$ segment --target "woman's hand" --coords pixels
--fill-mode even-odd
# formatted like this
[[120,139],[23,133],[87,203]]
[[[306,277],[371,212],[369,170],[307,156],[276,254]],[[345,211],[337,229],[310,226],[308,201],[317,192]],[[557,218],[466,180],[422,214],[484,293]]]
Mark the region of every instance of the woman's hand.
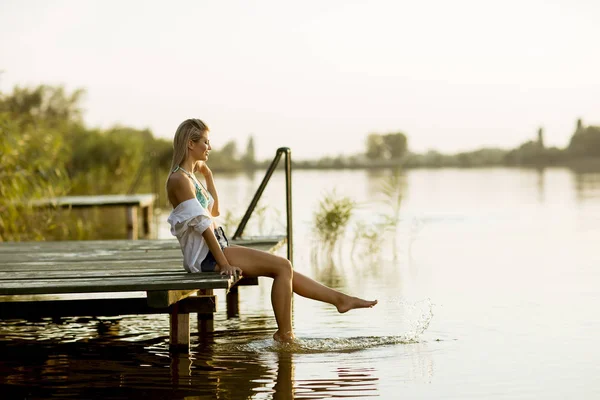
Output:
[[242,274],[242,270],[238,267],[232,266],[228,264],[227,266],[223,267],[219,267],[219,271],[221,275],[229,275],[227,276],[237,275],[241,276]]
[[212,175],[212,172],[205,162],[200,162],[198,168],[199,172],[204,176],[206,177]]

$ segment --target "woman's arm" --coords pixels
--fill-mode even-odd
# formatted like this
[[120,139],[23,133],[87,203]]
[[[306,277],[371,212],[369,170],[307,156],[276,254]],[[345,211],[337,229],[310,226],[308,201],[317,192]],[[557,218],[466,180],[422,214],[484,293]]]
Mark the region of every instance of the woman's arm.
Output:
[[241,275],[242,271],[239,267],[235,267],[230,265],[223,252],[218,242],[214,233],[211,228],[207,228],[202,234],[208,246],[210,251],[215,259],[219,267],[219,271],[222,275],[225,274],[230,275],[237,274]]
[[213,217],[217,217],[220,215],[218,194],[215,186],[213,177],[212,172],[209,168],[206,163],[202,163],[199,169],[205,179],[207,189],[210,193],[213,198],[214,202],[212,207],[210,211]]

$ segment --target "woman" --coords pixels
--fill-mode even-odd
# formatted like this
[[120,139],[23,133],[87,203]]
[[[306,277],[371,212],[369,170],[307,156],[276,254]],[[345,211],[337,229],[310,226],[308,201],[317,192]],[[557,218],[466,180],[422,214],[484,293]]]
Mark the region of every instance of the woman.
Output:
[[[294,339],[291,310],[292,294],[296,293],[302,296],[334,305],[341,314],[352,309],[373,307],[378,301],[369,301],[347,295],[323,285],[293,270],[291,263],[286,259],[263,251],[237,246],[230,246],[222,229],[215,225],[213,218],[219,216],[219,200],[212,173],[206,163],[211,149],[208,127],[199,119],[189,119],[180,124],[174,138],[174,152],[171,170],[166,185],[169,200],[174,208],[168,219],[171,226],[171,233],[179,239],[184,257],[184,268],[189,272],[210,272],[214,271],[229,275],[240,274],[250,277],[264,276],[273,278],[271,300],[278,328],[273,337],[276,341],[289,342]],[[205,177],[206,187],[196,180],[194,171],[198,171]]]

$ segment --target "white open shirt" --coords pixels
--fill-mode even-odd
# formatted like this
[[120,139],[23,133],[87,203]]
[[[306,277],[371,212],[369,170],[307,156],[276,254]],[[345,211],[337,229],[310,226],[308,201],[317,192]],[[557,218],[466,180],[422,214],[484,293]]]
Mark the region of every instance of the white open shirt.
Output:
[[[202,235],[205,230],[211,227],[213,220],[209,210],[205,209],[196,198],[192,198],[181,203],[175,208],[171,212],[167,220],[171,227],[171,234],[177,237],[183,254],[184,261],[183,265],[185,270],[189,272],[201,272],[201,263],[208,254],[209,250],[208,246]],[[214,201],[210,195],[210,199],[208,205],[210,210]]]

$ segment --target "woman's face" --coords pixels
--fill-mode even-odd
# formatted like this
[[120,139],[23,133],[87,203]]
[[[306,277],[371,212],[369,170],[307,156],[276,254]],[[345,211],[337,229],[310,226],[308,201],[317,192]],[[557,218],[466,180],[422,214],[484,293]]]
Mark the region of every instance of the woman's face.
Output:
[[190,140],[191,145],[189,150],[195,160],[200,161],[205,161],[208,159],[209,153],[212,148],[210,145],[209,136],[209,132],[205,131],[199,140],[195,142]]

